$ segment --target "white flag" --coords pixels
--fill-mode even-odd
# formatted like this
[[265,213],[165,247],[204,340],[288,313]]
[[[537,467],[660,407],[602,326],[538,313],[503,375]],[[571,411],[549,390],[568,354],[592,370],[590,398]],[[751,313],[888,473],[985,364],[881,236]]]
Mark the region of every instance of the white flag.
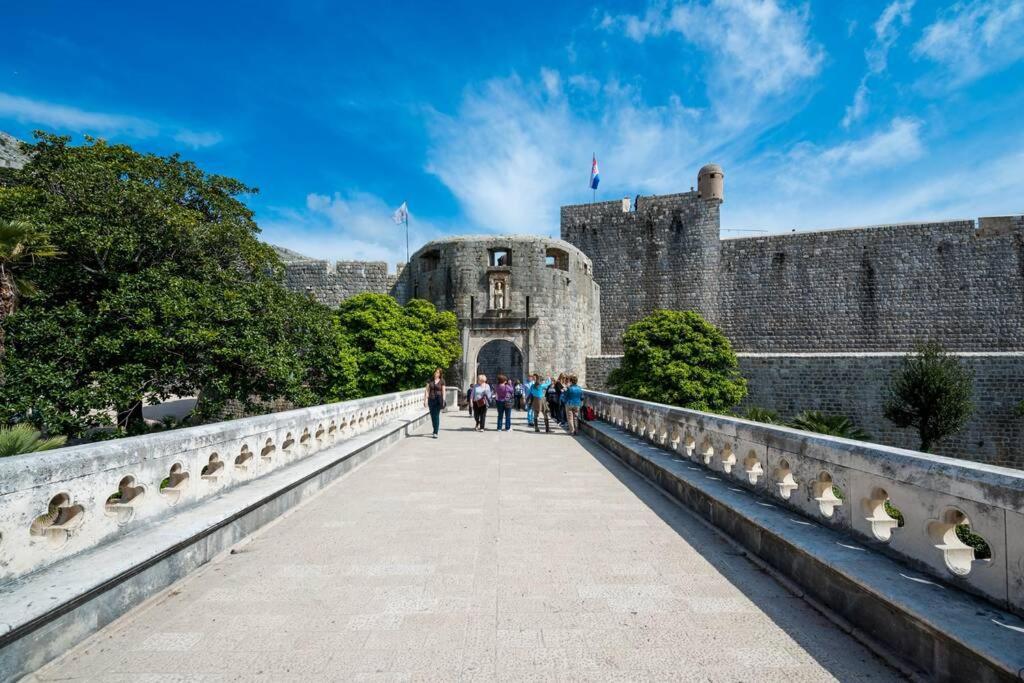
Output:
[[403,224],[408,222],[408,211],[407,202],[403,202],[393,214],[393,221],[397,224]]

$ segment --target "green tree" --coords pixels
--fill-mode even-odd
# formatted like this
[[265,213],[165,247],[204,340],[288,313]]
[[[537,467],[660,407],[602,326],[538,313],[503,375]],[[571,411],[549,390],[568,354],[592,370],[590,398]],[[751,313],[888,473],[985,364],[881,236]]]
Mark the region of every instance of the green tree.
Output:
[[338,313],[338,322],[343,340],[342,349],[355,355],[358,374],[355,384],[360,395],[373,395],[412,388],[425,384],[435,367],[448,368],[461,354],[457,321],[453,313],[439,312],[431,302],[415,299],[402,308],[392,297],[380,294],[366,293],[348,299],[341,304]]
[[728,340],[720,330],[693,311],[658,310],[630,326],[623,337],[624,355],[621,367],[611,373],[608,384],[620,395],[694,409],[721,413],[734,406],[746,396],[746,380],[739,374],[737,358]]
[[755,406],[751,406],[741,415],[744,419],[767,424],[784,424],[778,412],[776,411]]
[[973,374],[955,357],[945,352],[939,344],[931,342],[918,346],[914,352],[905,356],[900,367],[894,374],[884,396],[883,415],[899,427],[913,427],[918,431],[921,451],[928,452],[942,439],[959,431],[964,427],[973,410],[971,399],[973,386]]
[[0,426],[0,457],[16,455],[53,449],[64,445],[67,437],[59,436],[44,438],[40,432],[27,424],[18,424],[11,427]]
[[0,220],[0,357],[4,351],[4,325],[6,318],[12,314],[23,296],[30,296],[37,291],[35,285],[23,275],[23,270],[38,258],[56,257],[57,251],[49,241],[47,233],[38,229],[29,222],[21,220]]
[[862,429],[856,426],[847,416],[823,413],[819,411],[809,410],[799,414],[791,420],[788,426],[806,431],[858,440],[869,440],[870,436]]
[[8,319],[9,349],[3,360],[1,422],[29,420],[49,433],[80,435],[115,418],[121,430],[141,431],[143,404],[172,397],[198,395],[200,415],[214,415],[232,398],[250,407],[254,400],[287,399],[300,406],[346,396],[352,382],[344,376],[355,367],[338,352],[341,339],[332,311],[282,287],[282,266],[271,248],[257,240],[258,228],[240,196],[256,191],[233,179],[206,173],[175,155],[164,157],[139,153],[126,146],[88,139],[84,146],[70,146],[67,139],[38,133],[28,165],[0,180],[0,218],[48,226],[52,243],[64,256],[37,262],[26,272],[42,292]]

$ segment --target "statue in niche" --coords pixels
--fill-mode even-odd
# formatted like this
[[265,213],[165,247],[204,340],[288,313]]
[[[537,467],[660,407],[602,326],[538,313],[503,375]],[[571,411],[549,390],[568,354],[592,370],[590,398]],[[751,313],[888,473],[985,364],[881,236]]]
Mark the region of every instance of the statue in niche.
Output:
[[493,299],[493,309],[500,310],[505,308],[505,285],[501,280],[497,280],[494,284]]

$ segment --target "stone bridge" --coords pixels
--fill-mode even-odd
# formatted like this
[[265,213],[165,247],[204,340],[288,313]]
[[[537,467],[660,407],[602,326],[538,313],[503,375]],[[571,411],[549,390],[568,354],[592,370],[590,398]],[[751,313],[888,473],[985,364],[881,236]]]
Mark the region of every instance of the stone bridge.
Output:
[[[583,437],[532,432],[518,413],[510,433],[476,433],[465,413],[446,412],[440,440],[429,439],[419,390],[0,460],[0,680],[116,679],[415,680],[895,680],[906,677],[954,681],[1016,680],[1024,662],[1024,473],[589,392],[601,419],[585,424]],[[985,552],[964,544],[956,528],[965,524],[988,543]]]

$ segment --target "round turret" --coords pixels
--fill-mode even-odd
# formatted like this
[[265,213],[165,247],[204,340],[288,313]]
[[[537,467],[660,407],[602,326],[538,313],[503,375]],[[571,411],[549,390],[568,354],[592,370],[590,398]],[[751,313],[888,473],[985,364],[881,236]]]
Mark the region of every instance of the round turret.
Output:
[[711,163],[706,165],[700,169],[698,176],[698,197],[702,199],[715,199],[719,201],[724,201],[724,171],[719,165]]

